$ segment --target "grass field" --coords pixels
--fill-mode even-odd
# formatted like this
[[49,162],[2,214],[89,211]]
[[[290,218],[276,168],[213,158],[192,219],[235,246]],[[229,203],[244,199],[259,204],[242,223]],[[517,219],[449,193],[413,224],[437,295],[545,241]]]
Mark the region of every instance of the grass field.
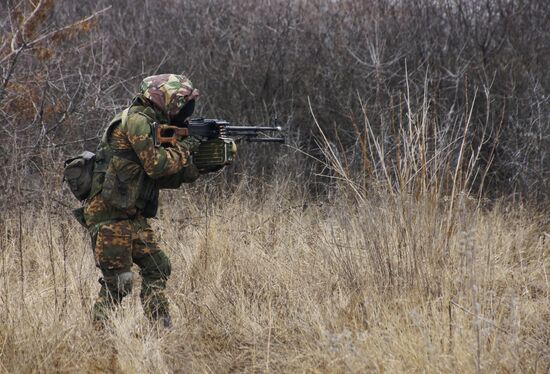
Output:
[[[550,78],[550,0],[456,0],[132,0],[8,0],[0,4],[0,373],[222,373],[226,372],[341,373],[550,373]],[[175,328],[162,331],[145,319],[139,300],[140,277],[136,276],[133,290],[102,332],[92,328],[91,309],[100,286],[87,231],[70,216],[78,201],[60,188],[64,161],[85,150],[93,151],[111,118],[131,104],[145,77],[165,73],[186,74],[201,93],[194,116],[227,120],[234,125],[281,125],[286,144],[240,144],[236,163],[176,191],[162,192],[159,218],[151,221],[161,246],[171,258],[173,271],[167,291]]]
[[0,321],[0,372],[9,372],[432,372],[498,372],[547,373],[550,368],[550,240],[548,218],[520,207],[501,204],[480,208],[475,200],[458,195],[451,213],[446,202],[439,202],[427,195],[414,198],[406,195],[374,194],[361,203],[335,197],[328,202],[309,202],[273,187],[262,199],[251,198],[244,184],[231,193],[215,197],[196,190],[181,190],[164,194],[160,219],[152,221],[163,247],[170,256],[174,270],[167,289],[175,326],[171,331],[158,331],[144,318],[138,296],[139,282],[112,320],[112,326],[100,333],[92,329],[90,309],[99,286],[88,239],[84,230],[60,208],[3,213],[1,226]]

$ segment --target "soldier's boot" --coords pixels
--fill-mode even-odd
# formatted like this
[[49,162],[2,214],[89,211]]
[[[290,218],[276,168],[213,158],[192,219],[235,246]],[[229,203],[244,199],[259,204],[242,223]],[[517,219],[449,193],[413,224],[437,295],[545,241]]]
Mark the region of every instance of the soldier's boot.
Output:
[[172,322],[169,310],[169,304],[163,292],[159,289],[155,289],[149,285],[142,289],[140,296],[145,314],[150,321],[157,323],[163,327],[168,329],[172,327]]
[[173,326],[171,316],[168,314],[162,318],[162,323],[164,328],[167,329],[171,329]]
[[140,297],[145,314],[151,321],[157,321],[162,323],[163,327],[168,328],[172,328],[172,322],[169,311],[169,304],[164,292],[167,280],[171,273],[171,265],[169,259],[161,250],[153,254],[148,255],[136,262],[141,269],[140,273],[142,277],[142,284]]
[[133,275],[131,271],[127,270],[103,270],[103,277],[98,280],[101,285],[101,288],[99,294],[93,307],[92,314],[94,327],[99,330],[104,328],[109,318],[110,313],[122,302],[123,298],[131,292],[133,279]]

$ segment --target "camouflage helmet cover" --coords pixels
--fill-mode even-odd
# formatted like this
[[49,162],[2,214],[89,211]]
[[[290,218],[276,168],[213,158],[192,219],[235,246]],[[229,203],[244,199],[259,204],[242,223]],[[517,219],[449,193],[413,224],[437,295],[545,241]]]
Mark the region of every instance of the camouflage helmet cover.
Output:
[[175,116],[186,103],[197,98],[199,94],[198,90],[193,88],[192,82],[186,77],[182,75],[170,74],[162,74],[146,77],[141,84],[140,91],[143,96],[149,100],[159,109],[171,117]]

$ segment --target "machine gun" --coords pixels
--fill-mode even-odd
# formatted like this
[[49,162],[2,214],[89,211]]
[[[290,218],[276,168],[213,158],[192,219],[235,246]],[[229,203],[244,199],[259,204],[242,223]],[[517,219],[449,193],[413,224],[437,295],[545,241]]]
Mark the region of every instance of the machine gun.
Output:
[[285,143],[285,137],[273,137],[272,134],[276,132],[281,132],[282,128],[278,126],[274,127],[262,126],[231,126],[229,122],[223,120],[213,119],[197,118],[186,121],[183,126],[154,124],[154,133],[155,145],[166,144],[175,145],[178,138],[182,137],[193,136],[200,140],[229,138],[233,140],[239,140],[243,139],[253,142],[272,142]]
[[254,142],[285,143],[285,138],[281,136],[274,136],[274,134],[282,132],[282,128],[278,126],[273,127],[267,126],[233,126],[227,121],[215,119],[196,118],[188,120],[181,126],[158,124],[153,124],[153,138],[156,146],[165,145],[175,146],[178,138],[192,136],[198,139],[201,143],[198,149],[193,156],[193,162],[201,172],[208,172],[218,170],[223,166],[231,164],[234,160],[236,153],[236,142],[243,140]]

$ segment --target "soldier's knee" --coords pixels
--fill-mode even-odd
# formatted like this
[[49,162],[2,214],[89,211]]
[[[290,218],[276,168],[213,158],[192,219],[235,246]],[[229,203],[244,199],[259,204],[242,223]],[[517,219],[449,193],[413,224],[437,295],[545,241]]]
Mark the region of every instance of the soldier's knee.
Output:
[[167,279],[171,274],[171,263],[169,259],[164,252],[160,251],[148,256],[139,263],[141,270],[141,274],[144,278],[161,279]]
[[117,289],[119,293],[120,294],[125,296],[132,292],[133,279],[133,273],[130,271],[126,272],[125,272],[118,274],[117,275]]
[[118,298],[122,298],[127,295],[131,293],[132,289],[133,281],[133,274],[130,270],[107,275],[104,275],[104,281],[107,288],[109,292]]
[[163,253],[161,251],[163,259],[161,262],[162,262],[162,265],[160,269],[162,274],[167,278],[171,275],[171,271],[172,271],[170,259]]
[[153,268],[157,271],[160,277],[164,278],[168,278],[171,274],[171,263],[169,259],[164,252],[160,252],[155,253],[152,257]]

